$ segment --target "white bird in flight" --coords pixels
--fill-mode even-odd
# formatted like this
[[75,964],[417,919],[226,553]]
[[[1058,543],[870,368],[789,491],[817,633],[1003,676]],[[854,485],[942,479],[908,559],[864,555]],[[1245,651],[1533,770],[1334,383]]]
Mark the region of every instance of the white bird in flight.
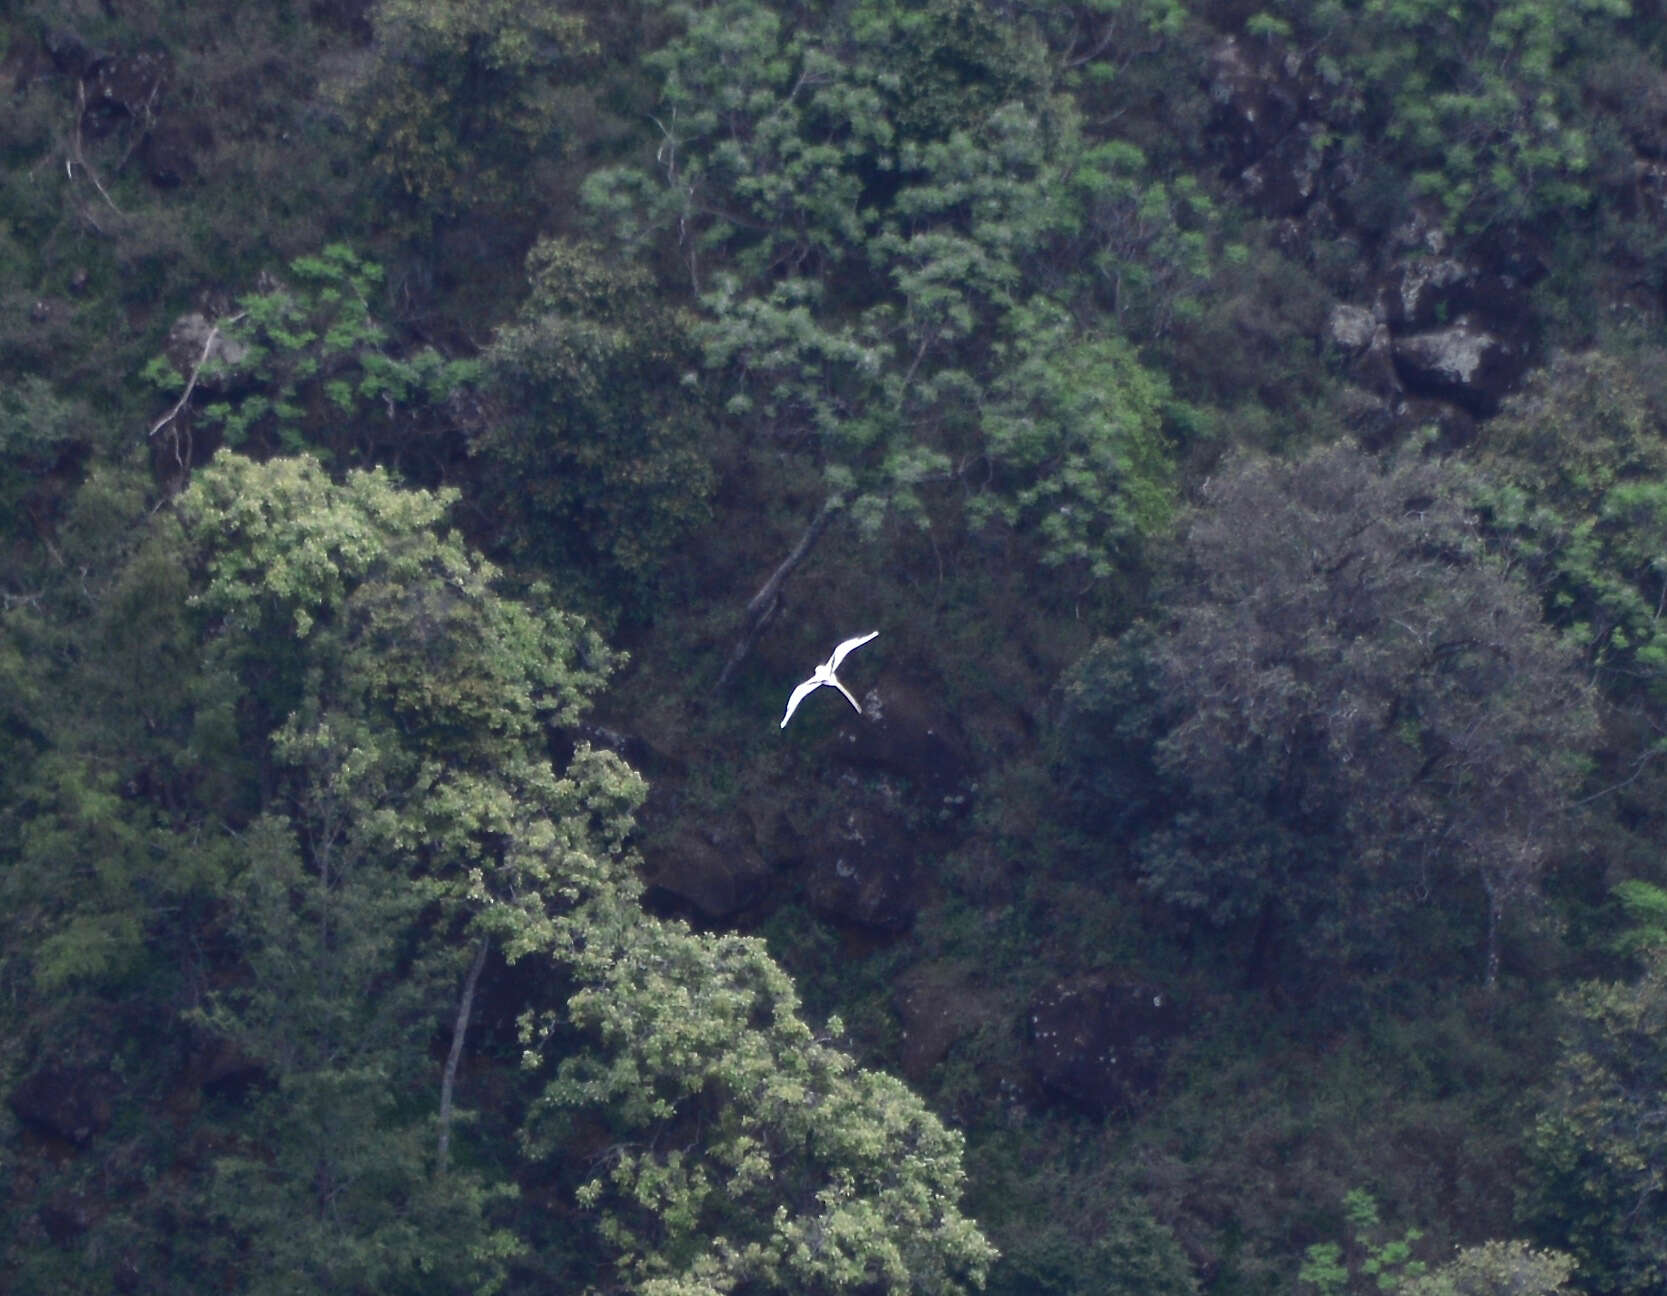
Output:
[[811,677],[796,687],[789,699],[780,727],[785,728],[789,720],[803,699],[819,687],[826,685],[837,689],[860,715],[862,711],[861,706],[838,678],[835,673],[847,655],[856,648],[877,637],[877,630],[864,635],[846,640],[837,646],[826,663],[818,666]]

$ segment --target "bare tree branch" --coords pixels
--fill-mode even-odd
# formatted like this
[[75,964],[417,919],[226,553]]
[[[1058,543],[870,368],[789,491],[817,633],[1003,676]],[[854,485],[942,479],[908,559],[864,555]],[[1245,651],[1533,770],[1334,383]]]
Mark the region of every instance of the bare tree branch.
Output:
[[793,549],[748,603],[744,628],[717,682],[717,688],[723,689],[750,652],[755,642],[780,609],[782,587],[790,575],[804,561],[843,503],[842,497],[835,495],[829,497]]
[[73,179],[75,165],[79,166],[91,181],[98,193],[118,216],[124,215],[105,189],[94,170],[85,160],[82,142],[82,122],[86,108],[85,83],[78,80],[76,114],[71,144],[71,157],[66,163],[66,172]]
[[439,1126],[437,1152],[437,1172],[442,1175],[446,1173],[449,1157],[449,1131],[455,1078],[472,1010],[472,1002],[489,948],[488,939],[482,938],[465,980],[449,1055],[443,1072],[439,1116]]
[[[205,338],[201,354],[190,372],[186,386],[180,398],[170,410],[150,428],[146,438],[153,437],[178,415],[190,398],[198,381],[201,370],[210,357],[215,342],[219,336],[220,324],[214,323]],[[244,311],[228,318],[225,323],[236,323],[248,313]]]

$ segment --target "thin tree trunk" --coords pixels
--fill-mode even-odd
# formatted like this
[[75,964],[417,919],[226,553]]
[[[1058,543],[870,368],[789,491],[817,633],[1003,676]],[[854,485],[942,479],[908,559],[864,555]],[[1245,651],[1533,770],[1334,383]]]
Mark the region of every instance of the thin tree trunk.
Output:
[[1496,989],[1500,961],[1499,942],[1499,932],[1502,916],[1502,900],[1493,886],[1487,887],[1488,911],[1485,987],[1490,993]]
[[782,588],[790,575],[806,558],[843,503],[839,496],[832,496],[827,499],[794,548],[749,602],[746,609],[744,628],[717,682],[717,688],[723,689],[750,652],[755,642],[780,609]]
[[450,1050],[443,1074],[440,1104],[437,1158],[438,1172],[443,1175],[447,1171],[449,1155],[449,1131],[454,1083],[472,1010],[472,1000],[488,953],[489,941],[482,938],[465,980]]

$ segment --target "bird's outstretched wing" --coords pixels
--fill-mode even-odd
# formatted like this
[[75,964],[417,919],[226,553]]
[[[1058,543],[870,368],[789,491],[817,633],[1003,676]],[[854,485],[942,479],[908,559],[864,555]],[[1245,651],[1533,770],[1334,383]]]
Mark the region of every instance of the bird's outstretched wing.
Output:
[[846,687],[836,677],[828,681],[834,685],[838,690],[850,703],[859,715],[863,714],[862,707]]
[[827,664],[830,670],[837,671],[847,655],[856,648],[870,641],[879,634],[876,630],[865,635],[846,640],[838,645],[834,650]]
[[799,705],[806,696],[817,688],[821,686],[822,681],[815,676],[797,686],[790,696],[785,713],[780,724],[780,728],[785,728],[789,720]]

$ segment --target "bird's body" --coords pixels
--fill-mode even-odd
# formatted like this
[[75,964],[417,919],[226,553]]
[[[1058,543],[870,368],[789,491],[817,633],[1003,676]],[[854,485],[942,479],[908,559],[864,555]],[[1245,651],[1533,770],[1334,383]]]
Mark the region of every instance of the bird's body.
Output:
[[784,729],[799,705],[810,693],[825,685],[836,688],[858,713],[862,713],[861,705],[837,677],[836,671],[851,651],[875,638],[878,630],[844,641],[837,646],[827,662],[817,667],[810,678],[798,685],[790,696],[780,727]]

